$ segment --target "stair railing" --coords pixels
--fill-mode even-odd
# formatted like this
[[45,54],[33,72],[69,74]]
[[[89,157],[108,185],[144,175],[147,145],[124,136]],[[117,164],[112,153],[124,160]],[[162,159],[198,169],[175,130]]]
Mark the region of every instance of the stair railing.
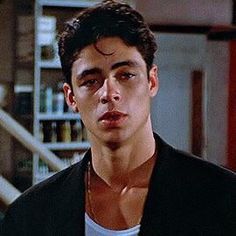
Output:
[[[55,171],[59,171],[67,167],[63,161],[52,152],[49,150],[38,140],[29,132],[21,125],[16,121],[6,112],[2,109],[0,107],[0,125],[9,133],[13,136],[28,149],[34,153],[38,153],[40,157],[51,169]],[[4,203],[8,205],[16,199],[20,194],[19,190],[16,189],[16,188],[0,175],[0,197],[3,201]]]

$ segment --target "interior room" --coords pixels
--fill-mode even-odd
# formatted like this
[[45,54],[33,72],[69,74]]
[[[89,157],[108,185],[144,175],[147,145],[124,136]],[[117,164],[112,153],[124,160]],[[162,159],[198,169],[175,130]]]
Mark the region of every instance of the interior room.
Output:
[[[70,19],[82,9],[95,4],[99,0],[72,0],[68,1],[56,0],[0,0],[0,17],[2,24],[0,34],[0,190],[0,211],[2,216],[11,202],[27,189],[52,175],[66,166],[70,166],[82,159],[85,152],[90,146],[84,125],[79,115],[74,113],[66,106],[62,89],[63,81],[57,48],[57,39],[65,21]],[[161,135],[164,140],[176,148],[188,152],[213,163],[236,172],[236,69],[235,65],[236,61],[236,2],[232,0],[134,0],[126,1],[143,14],[155,36],[158,47],[154,63],[158,66],[158,75],[160,86],[157,96],[153,99],[151,109],[151,117],[154,131]]]

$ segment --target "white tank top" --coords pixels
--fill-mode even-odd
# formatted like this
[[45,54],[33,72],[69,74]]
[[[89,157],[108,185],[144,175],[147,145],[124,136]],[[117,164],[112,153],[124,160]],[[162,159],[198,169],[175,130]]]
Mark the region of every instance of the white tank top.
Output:
[[140,228],[140,225],[137,225],[131,228],[124,230],[113,230],[107,229],[99,225],[90,218],[86,212],[85,215],[85,235],[88,236],[137,236],[139,232]]

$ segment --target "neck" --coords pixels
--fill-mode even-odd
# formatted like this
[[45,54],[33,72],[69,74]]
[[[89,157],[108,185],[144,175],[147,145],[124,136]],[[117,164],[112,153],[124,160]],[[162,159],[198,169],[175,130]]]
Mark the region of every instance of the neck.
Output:
[[[125,145],[118,145],[115,149],[110,147],[110,146],[92,143],[92,165],[95,172],[97,176],[103,180],[106,184],[115,189],[121,189],[128,185],[132,185],[137,179],[135,176],[141,177],[140,171],[142,172],[142,166],[154,155],[156,147],[155,146],[155,141],[152,132],[146,132],[145,135],[140,135],[131,141],[126,143]],[[146,167],[145,169],[147,172],[148,170]],[[132,180],[132,183],[129,181]]]

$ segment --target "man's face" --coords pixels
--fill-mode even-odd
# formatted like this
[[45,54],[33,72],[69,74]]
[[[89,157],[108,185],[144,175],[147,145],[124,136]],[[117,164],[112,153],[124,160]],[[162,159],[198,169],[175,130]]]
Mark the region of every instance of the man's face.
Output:
[[95,45],[90,45],[84,48],[79,54],[72,66],[72,78],[71,76],[72,89],[68,84],[64,84],[64,89],[68,105],[71,106],[74,111],[78,111],[88,131],[91,141],[97,141],[108,144],[122,143],[130,140],[136,136],[140,132],[144,132],[150,120],[150,99],[157,93],[158,85],[155,66],[149,71],[149,80],[147,76],[146,64],[141,55],[135,47],[131,47],[124,44],[122,40],[116,37],[112,37],[102,39]]

